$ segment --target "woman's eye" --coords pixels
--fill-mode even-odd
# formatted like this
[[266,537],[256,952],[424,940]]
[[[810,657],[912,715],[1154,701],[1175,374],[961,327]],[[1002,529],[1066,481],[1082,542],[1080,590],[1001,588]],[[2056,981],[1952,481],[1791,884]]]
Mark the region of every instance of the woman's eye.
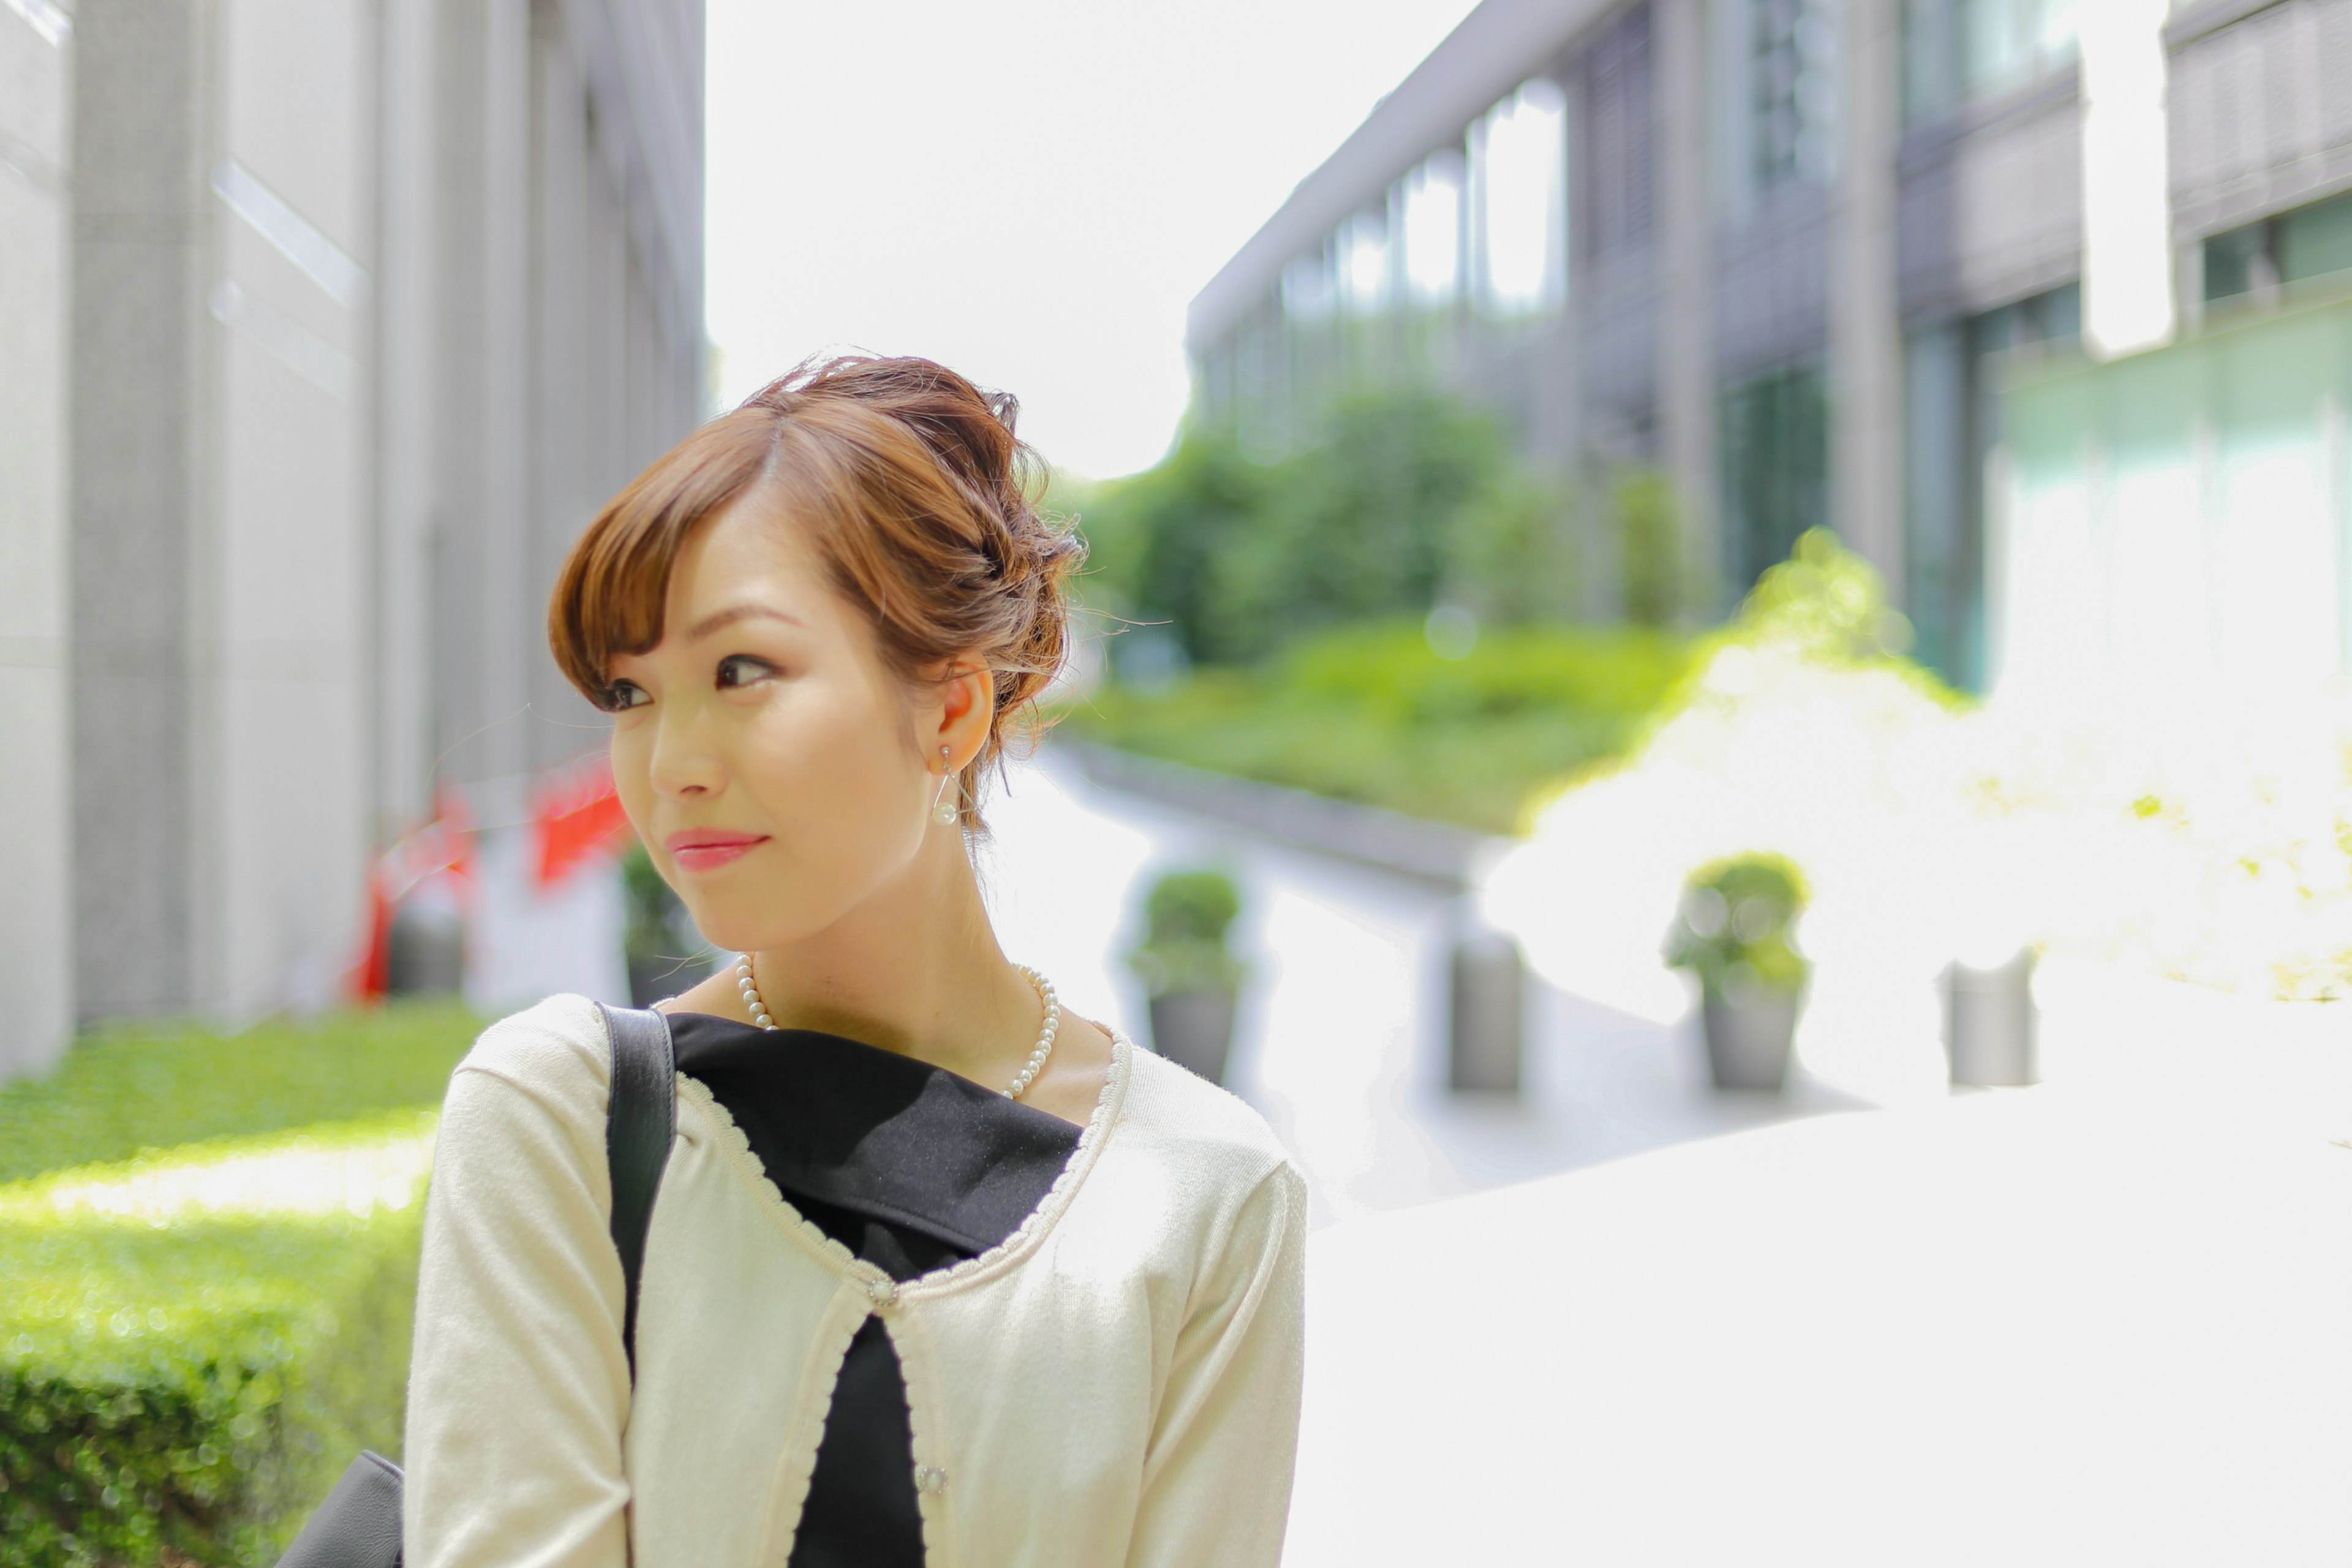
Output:
[[722,689],[744,686],[774,673],[774,667],[761,659],[749,656],[731,656],[719,661],[717,669],[717,683]]
[[605,706],[608,710],[618,711],[642,705],[651,700],[649,694],[635,683],[625,679],[611,683],[605,689]]

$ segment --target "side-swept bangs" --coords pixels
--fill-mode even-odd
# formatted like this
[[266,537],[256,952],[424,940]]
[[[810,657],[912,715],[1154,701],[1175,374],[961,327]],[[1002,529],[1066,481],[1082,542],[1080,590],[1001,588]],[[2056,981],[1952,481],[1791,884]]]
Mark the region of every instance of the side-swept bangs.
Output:
[[561,571],[550,605],[549,636],[554,658],[568,680],[599,708],[606,706],[612,660],[649,651],[661,641],[667,591],[676,561],[695,529],[757,487],[769,468],[775,443],[775,417],[765,410],[746,407],[716,418],[696,430],[646,469],[605,506],[576,542]]

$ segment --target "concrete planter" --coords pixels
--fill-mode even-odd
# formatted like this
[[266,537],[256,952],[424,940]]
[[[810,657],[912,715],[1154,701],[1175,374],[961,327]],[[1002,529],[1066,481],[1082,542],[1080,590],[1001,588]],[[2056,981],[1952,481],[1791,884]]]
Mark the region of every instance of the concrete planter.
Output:
[[1736,1004],[1711,996],[1703,1000],[1702,1023],[1713,1083],[1719,1089],[1758,1090],[1777,1093],[1784,1088],[1801,998],[1797,994],[1767,991]]
[[1516,1095],[1520,1091],[1525,1026],[1525,967],[1517,946],[1507,934],[1478,931],[1457,941],[1452,958],[1449,1085],[1454,1090]]
[[1149,1007],[1153,1048],[1157,1053],[1213,1083],[1224,1082],[1234,1021],[1237,994],[1232,988],[1178,992],[1150,997]]
[[456,994],[463,988],[465,971],[465,935],[463,922],[454,908],[407,900],[395,910],[387,936],[386,989],[394,995],[436,995]]
[[2036,1012],[2031,990],[2034,956],[2029,949],[1996,969],[1976,969],[1956,963],[1944,973],[1945,1039],[1952,1084],[1968,1086],[2021,1086],[2037,1082]]

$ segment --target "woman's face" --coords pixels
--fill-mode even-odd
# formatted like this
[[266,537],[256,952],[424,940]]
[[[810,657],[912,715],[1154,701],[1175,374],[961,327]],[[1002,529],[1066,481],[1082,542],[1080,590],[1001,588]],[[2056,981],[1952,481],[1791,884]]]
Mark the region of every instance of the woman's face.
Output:
[[755,491],[697,529],[677,561],[667,587],[662,643],[647,653],[615,658],[612,669],[615,727],[611,745],[614,779],[629,818],[705,936],[722,948],[748,951],[787,947],[824,931],[913,865],[929,834],[955,835],[930,816],[941,736],[955,687],[919,691],[885,666],[866,616],[836,595],[802,531],[776,515],[773,503]]

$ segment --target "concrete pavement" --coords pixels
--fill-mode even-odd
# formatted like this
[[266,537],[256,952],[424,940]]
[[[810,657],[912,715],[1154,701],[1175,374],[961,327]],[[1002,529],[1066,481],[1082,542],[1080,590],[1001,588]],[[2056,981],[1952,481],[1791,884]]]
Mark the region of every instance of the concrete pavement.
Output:
[[2042,977],[2046,1085],[1876,1106],[1801,1074],[1784,1100],[1715,1095],[1686,1023],[1660,1025],[1538,987],[1525,1093],[1514,1103],[1451,1095],[1443,1086],[1441,971],[1454,904],[1426,885],[1295,850],[1095,787],[1049,759],[1023,769],[991,814],[1000,835],[991,887],[1009,951],[1053,973],[1076,1009],[1141,1031],[1141,997],[1121,969],[1143,878],[1159,866],[1212,860],[1234,869],[1248,900],[1240,944],[1253,963],[1233,1079],[1289,1143],[1314,1192],[1308,1386],[1289,1550],[1290,1568],[1471,1562],[1917,1563],[2343,1562],[2352,1552],[2339,1498],[2352,1462],[2351,1250],[2352,1116],[2343,1027],[2333,1009],[2270,1007],[2053,965]]

